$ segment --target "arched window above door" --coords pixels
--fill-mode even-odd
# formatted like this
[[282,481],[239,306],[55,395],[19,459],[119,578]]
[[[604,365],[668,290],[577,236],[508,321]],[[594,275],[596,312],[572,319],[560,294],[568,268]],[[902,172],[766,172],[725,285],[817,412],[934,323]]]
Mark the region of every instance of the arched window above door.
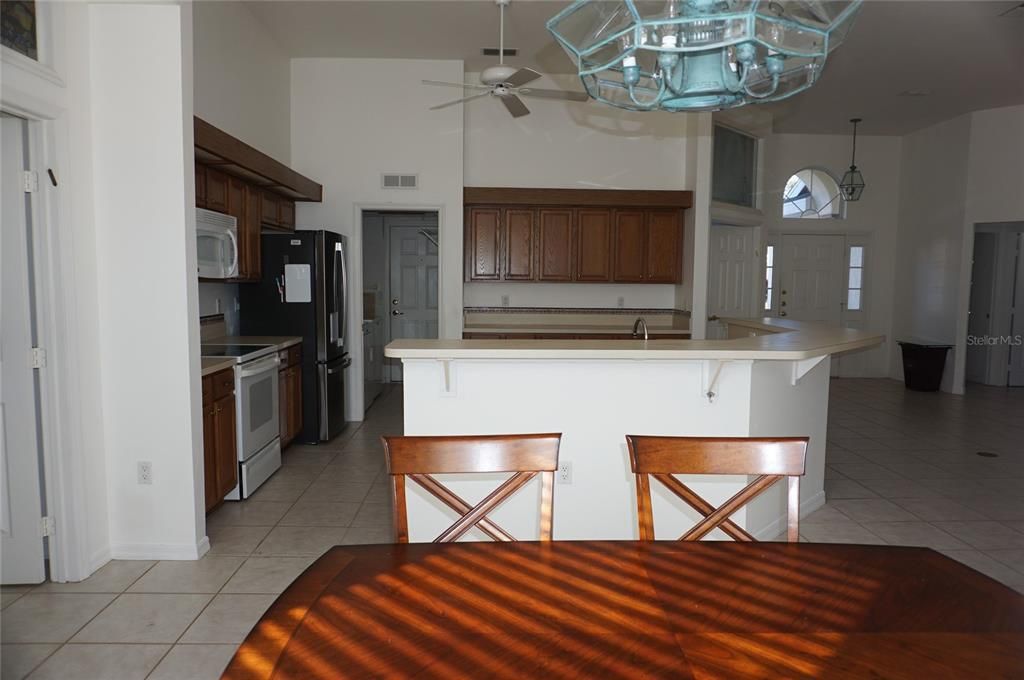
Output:
[[805,168],[793,174],[787,182],[783,194],[782,212],[784,218],[822,219],[827,218],[843,218],[845,203],[841,196],[837,182],[825,170],[813,168]]

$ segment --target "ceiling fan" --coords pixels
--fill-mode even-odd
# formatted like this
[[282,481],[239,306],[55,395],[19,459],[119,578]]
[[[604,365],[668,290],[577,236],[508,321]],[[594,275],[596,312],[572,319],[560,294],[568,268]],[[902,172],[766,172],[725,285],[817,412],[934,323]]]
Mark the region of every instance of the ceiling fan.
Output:
[[527,116],[530,111],[518,96],[577,101],[586,101],[590,97],[584,92],[523,87],[541,77],[540,73],[528,68],[517,68],[504,64],[504,10],[511,0],[494,0],[500,9],[499,64],[483,70],[480,76],[481,83],[457,83],[429,80],[423,80],[423,84],[456,87],[473,90],[482,90],[482,92],[431,107],[431,111],[489,96],[497,97],[513,117]]

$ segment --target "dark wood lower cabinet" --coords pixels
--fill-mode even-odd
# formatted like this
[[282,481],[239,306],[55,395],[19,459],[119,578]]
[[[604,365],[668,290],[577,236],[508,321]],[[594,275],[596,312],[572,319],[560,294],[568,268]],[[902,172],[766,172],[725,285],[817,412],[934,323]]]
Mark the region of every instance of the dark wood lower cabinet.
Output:
[[294,346],[288,349],[279,351],[279,357],[281,361],[281,367],[279,371],[279,427],[282,449],[288,446],[301,433],[303,424],[302,409],[302,379],[301,346]]
[[205,507],[208,512],[219,505],[238,482],[238,464],[236,442],[236,419],[233,369],[228,369],[202,378],[204,442]]

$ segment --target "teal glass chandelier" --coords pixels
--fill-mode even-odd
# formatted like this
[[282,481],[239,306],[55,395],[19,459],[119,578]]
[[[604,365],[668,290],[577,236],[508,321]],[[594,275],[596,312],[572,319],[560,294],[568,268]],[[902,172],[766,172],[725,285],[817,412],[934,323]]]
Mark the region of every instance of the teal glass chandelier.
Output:
[[547,22],[547,28],[575,62],[584,87],[593,99],[625,109],[681,111],[715,110],[784,99],[808,88],[819,78],[829,53],[845,39],[862,0],[671,0],[653,3],[642,0],[577,0]]

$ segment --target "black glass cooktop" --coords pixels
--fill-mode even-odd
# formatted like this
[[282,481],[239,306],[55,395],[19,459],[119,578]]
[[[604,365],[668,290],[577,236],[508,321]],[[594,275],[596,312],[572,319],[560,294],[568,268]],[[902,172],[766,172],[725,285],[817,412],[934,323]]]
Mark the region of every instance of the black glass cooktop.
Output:
[[201,347],[201,356],[206,357],[217,357],[240,358],[252,354],[259,353],[273,347],[272,345],[241,345],[233,344],[221,345],[203,344]]

